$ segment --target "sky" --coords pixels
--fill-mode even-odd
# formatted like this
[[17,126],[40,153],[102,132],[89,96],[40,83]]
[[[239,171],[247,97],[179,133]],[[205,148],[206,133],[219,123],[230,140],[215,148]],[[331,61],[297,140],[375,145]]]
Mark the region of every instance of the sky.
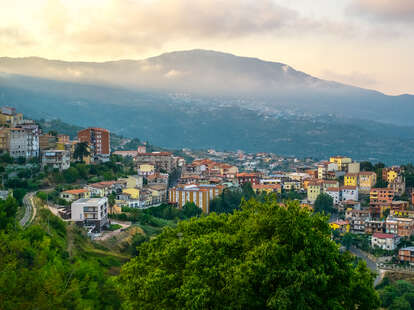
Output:
[[397,95],[407,93],[414,94],[414,0],[24,0],[0,0],[0,56],[19,57],[34,56],[73,61],[103,61],[123,59],[141,59],[176,50],[205,49],[227,52],[242,56],[257,57],[265,60],[281,62],[317,77],[381,91],[387,94]]

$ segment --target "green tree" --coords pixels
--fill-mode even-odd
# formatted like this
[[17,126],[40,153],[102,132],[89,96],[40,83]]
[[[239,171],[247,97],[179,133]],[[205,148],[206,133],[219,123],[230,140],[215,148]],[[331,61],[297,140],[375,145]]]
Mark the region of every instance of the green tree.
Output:
[[84,158],[90,155],[88,144],[85,142],[81,142],[76,144],[74,154],[74,158],[80,161],[83,161]]
[[333,210],[333,200],[331,196],[325,193],[320,193],[322,194],[319,194],[314,204],[314,208],[315,212],[320,212],[320,213],[324,212],[327,213],[331,213]]
[[187,218],[196,217],[201,215],[202,213],[202,209],[197,206],[194,202],[186,202],[183,207],[182,211],[186,219]]
[[362,161],[360,164],[360,170],[363,171],[374,171],[375,169],[371,162],[367,161]]
[[124,299],[124,306],[128,309],[357,309],[376,309],[379,303],[378,295],[373,288],[373,276],[364,262],[357,262],[349,252],[341,253],[338,247],[331,239],[331,232],[325,216],[305,210],[296,202],[288,202],[286,207],[279,206],[274,199],[268,199],[262,203],[252,200],[243,203],[241,211],[236,211],[232,214],[215,214],[180,222],[176,228],[167,228],[157,237],[140,245],[137,250],[138,255],[122,267],[121,273],[117,280],[118,289]]
[[351,233],[345,233],[342,239],[342,243],[346,248],[348,251],[351,246],[353,242],[353,237]]
[[18,207],[18,204],[15,198],[14,198],[10,196],[5,200],[0,200],[0,230],[4,230],[5,229],[10,225],[14,224],[15,222],[15,218]]
[[410,310],[412,309],[410,303],[403,297],[399,297],[395,299],[388,309],[391,310]]
[[68,169],[63,171],[63,177],[66,183],[74,183],[79,178],[79,174],[77,169],[73,167],[71,167]]

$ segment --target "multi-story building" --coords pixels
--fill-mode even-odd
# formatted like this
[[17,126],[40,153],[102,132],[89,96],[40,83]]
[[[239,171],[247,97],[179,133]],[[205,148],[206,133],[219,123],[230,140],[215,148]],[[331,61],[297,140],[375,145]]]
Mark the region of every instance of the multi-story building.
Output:
[[395,250],[400,241],[400,239],[397,235],[384,233],[375,233],[372,235],[371,242],[371,246],[374,248],[381,248],[381,249],[390,251]]
[[104,181],[87,185],[86,189],[90,190],[91,196],[92,197],[105,197],[111,194],[118,194],[122,192],[122,190],[126,188],[127,182],[126,180],[119,180],[117,181]]
[[239,184],[242,185],[246,183],[250,183],[252,185],[256,185],[260,183],[260,174],[256,173],[249,173],[243,172],[237,174],[237,179]]
[[382,169],[382,179],[387,182],[390,183],[394,181],[401,173],[402,172],[400,167],[396,166],[392,166],[394,167],[387,167]]
[[394,191],[395,195],[396,195],[400,196],[404,194],[406,189],[406,184],[405,179],[402,175],[398,175],[397,177],[393,179],[394,180],[388,183],[388,188]]
[[155,172],[155,166],[152,164],[140,164],[142,165],[138,165],[138,170],[137,168],[138,175],[145,176],[153,175]]
[[16,128],[10,128],[9,152],[11,157],[16,158],[22,157],[26,158],[34,158],[39,156],[39,140],[38,131],[34,128],[32,129],[20,127]]
[[370,203],[376,203],[381,202],[379,203],[386,202],[392,202],[394,198],[394,192],[392,189],[384,188],[372,188],[370,191]]
[[348,164],[352,163],[352,159],[348,157],[340,156],[333,156],[335,157],[331,157],[330,160],[331,163],[336,163],[339,171],[347,171],[348,169]]
[[365,223],[370,217],[369,211],[367,210],[346,209],[345,214],[345,219],[349,221],[350,223],[350,228],[352,232],[357,233],[364,233],[365,231]]
[[352,200],[353,201],[358,201],[359,195],[358,187],[356,186],[345,186],[341,187],[341,193],[342,201]]
[[398,218],[388,217],[385,222],[386,228],[386,232],[389,233],[395,234],[401,237],[405,237],[407,238],[411,237],[414,233],[414,219],[408,218]]
[[325,193],[332,197],[334,205],[338,205],[341,200],[341,192],[339,187],[330,187],[332,188],[327,188],[325,191]]
[[360,171],[360,163],[358,162],[353,162],[348,164],[348,170],[347,168],[348,173],[359,173]]
[[366,221],[365,222],[365,232],[366,234],[383,233],[385,228],[385,224],[384,221],[374,220],[370,219]]
[[358,173],[346,173],[344,177],[344,185],[347,186],[358,186]]
[[180,209],[188,202],[194,202],[198,207],[202,209],[204,213],[209,213],[209,209],[210,201],[221,194],[224,186],[212,185],[186,185],[184,186],[180,186],[169,189],[169,203],[177,205]]
[[315,181],[308,183],[307,194],[307,199],[310,203],[314,203],[319,195],[322,193],[322,188],[320,183]]
[[174,158],[172,154],[168,152],[160,152],[144,153],[140,153],[138,152],[136,157],[135,159],[137,163],[138,166],[144,164],[152,164],[158,172],[170,173],[172,171],[176,168],[174,164]]
[[399,260],[402,262],[414,263],[414,246],[409,247],[401,248],[399,251]]
[[19,123],[23,121],[23,114],[19,113],[16,113],[16,109],[11,107],[3,107],[1,108],[0,117],[0,125],[12,128],[19,124]]
[[282,188],[280,184],[256,184],[251,186],[254,192],[258,194],[261,193],[268,193],[266,194],[275,193],[281,193],[281,190]]
[[39,145],[40,151],[55,149],[57,145],[57,137],[53,135],[49,134],[41,134],[39,137]]
[[10,129],[6,127],[2,128],[0,128],[0,152],[10,151],[9,150],[9,145],[10,133]]
[[373,188],[377,181],[377,176],[375,172],[372,172],[369,171],[365,172],[360,172],[359,175],[359,191],[364,194],[369,194],[369,193],[372,187]]
[[42,152],[42,160],[41,164],[42,168],[47,167],[51,168],[52,169],[59,169],[60,171],[68,169],[70,166],[70,153],[69,151],[59,150],[50,150]]
[[108,198],[104,197],[102,198],[82,198],[76,201],[71,204],[71,220],[79,224],[93,227],[93,231],[100,232],[103,227],[108,225]]
[[94,160],[98,160],[105,161],[109,160],[110,152],[110,133],[108,130],[101,128],[88,128],[78,132],[78,138],[79,142],[88,144],[90,151]]

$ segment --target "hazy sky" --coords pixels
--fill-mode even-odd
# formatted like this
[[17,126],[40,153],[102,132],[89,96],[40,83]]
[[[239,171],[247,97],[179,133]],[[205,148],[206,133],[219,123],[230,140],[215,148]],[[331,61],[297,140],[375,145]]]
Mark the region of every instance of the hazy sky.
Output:
[[286,63],[297,69],[321,78],[335,80],[367,88],[377,89],[389,94],[414,93],[414,0],[109,0],[0,0],[0,56],[22,57],[27,56],[39,56],[47,58],[69,60],[100,61],[120,59],[139,59],[170,51],[199,48],[210,49]]

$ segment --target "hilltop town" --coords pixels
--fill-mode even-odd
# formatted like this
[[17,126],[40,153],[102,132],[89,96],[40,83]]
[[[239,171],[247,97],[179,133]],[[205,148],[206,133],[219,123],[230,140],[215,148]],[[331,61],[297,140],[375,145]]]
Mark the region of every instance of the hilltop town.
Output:
[[[110,130],[92,127],[80,130],[74,138],[52,130],[45,133],[36,121],[26,119],[12,107],[2,107],[0,115],[0,148],[3,162],[10,163],[2,174],[3,182],[2,198],[6,199],[8,195],[18,195],[22,187],[17,179],[29,178],[22,171],[35,171],[44,178],[23,193],[31,191],[43,199],[50,210],[65,221],[75,223],[86,231],[91,238],[103,238],[107,234],[123,231],[123,220],[130,219],[131,210],[146,210],[168,206],[182,211],[190,205],[205,214],[233,211],[239,208],[240,199],[273,195],[282,206],[288,200],[296,200],[302,208],[329,214],[333,239],[357,255],[361,251],[382,268],[400,268],[414,262],[414,198],[413,183],[414,169],[412,165],[386,167],[383,163],[358,162],[347,156],[333,156],[325,160],[306,158],[283,157],[270,153],[251,154],[240,151],[227,152],[210,150],[149,151],[147,143],[142,143],[134,150],[116,150],[111,145]],[[228,197],[229,193],[236,195],[236,203],[231,203]],[[90,172],[82,178],[82,170],[87,166]],[[99,173],[102,166],[109,170]],[[92,175],[93,170],[99,171]]]

